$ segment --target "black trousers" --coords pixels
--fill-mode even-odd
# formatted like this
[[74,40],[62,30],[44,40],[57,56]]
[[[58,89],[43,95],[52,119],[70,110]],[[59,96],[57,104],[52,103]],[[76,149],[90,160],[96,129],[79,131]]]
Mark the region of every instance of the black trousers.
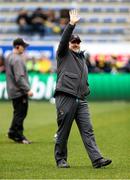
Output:
[[24,95],[22,96],[12,100],[13,110],[14,110],[13,113],[13,117],[9,131],[9,133],[10,133],[16,137],[20,137],[19,138],[23,136],[23,132],[24,128],[23,126],[24,120],[27,114],[28,108],[28,96],[26,95]]
[[65,95],[67,94],[61,94],[56,96],[57,119],[58,128],[57,133],[57,138],[55,146],[55,158],[56,162],[61,161],[59,160],[63,159],[67,161],[67,143],[71,128],[74,118],[75,120],[81,135],[83,142],[88,153],[89,157],[91,160],[93,162],[98,159],[102,158],[102,156],[96,144],[94,135],[93,128],[91,123],[89,109],[86,100],[77,99],[77,98],[70,96]]

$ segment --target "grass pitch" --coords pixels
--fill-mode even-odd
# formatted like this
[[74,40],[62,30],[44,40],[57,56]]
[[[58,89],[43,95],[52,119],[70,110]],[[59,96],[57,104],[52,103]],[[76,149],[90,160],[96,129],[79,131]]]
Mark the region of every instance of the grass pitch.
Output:
[[11,119],[12,115],[12,111],[11,102],[1,102],[0,105],[0,179],[129,179],[130,177],[130,102],[91,102],[90,107],[91,115],[95,132],[97,143],[104,157],[109,157],[114,161],[111,165],[103,169],[93,169],[80,137],[78,130],[75,123],[73,125],[70,136],[68,146],[68,161],[71,166],[71,169],[57,169],[55,165],[54,156],[54,144],[53,137],[57,128],[56,125],[56,115],[55,106],[49,103],[41,102],[30,102],[29,112],[26,120],[25,121],[25,135],[34,142],[30,145],[17,144],[8,139],[6,136]]

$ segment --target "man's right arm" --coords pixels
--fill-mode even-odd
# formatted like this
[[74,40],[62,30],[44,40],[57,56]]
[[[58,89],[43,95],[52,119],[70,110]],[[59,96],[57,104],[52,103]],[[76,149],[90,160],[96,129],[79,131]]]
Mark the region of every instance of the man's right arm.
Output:
[[57,51],[57,55],[60,57],[63,57],[68,50],[69,46],[69,41],[71,36],[76,24],[79,20],[80,19],[78,15],[78,11],[76,10],[71,10],[69,13],[70,17],[70,21],[68,25],[66,27],[62,35],[61,42],[60,40],[59,46]]
[[66,27],[63,33],[58,47],[57,54],[60,58],[61,57],[64,56],[68,49],[69,45],[69,41],[72,33],[75,26],[76,25],[72,25],[69,23]]

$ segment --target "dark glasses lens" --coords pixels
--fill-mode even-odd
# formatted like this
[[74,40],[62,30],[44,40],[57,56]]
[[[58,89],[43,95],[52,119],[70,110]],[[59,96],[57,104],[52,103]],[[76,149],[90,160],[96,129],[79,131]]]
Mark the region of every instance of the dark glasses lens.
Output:
[[71,41],[72,44],[80,44],[80,41]]

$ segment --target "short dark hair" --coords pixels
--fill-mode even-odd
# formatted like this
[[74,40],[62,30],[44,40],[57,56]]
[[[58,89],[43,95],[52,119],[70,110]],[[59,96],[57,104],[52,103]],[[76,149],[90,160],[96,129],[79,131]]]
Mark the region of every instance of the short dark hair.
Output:
[[22,38],[18,38],[13,41],[13,46],[16,47],[18,45],[20,45],[24,47],[28,47],[29,45],[29,44],[25,42]]

